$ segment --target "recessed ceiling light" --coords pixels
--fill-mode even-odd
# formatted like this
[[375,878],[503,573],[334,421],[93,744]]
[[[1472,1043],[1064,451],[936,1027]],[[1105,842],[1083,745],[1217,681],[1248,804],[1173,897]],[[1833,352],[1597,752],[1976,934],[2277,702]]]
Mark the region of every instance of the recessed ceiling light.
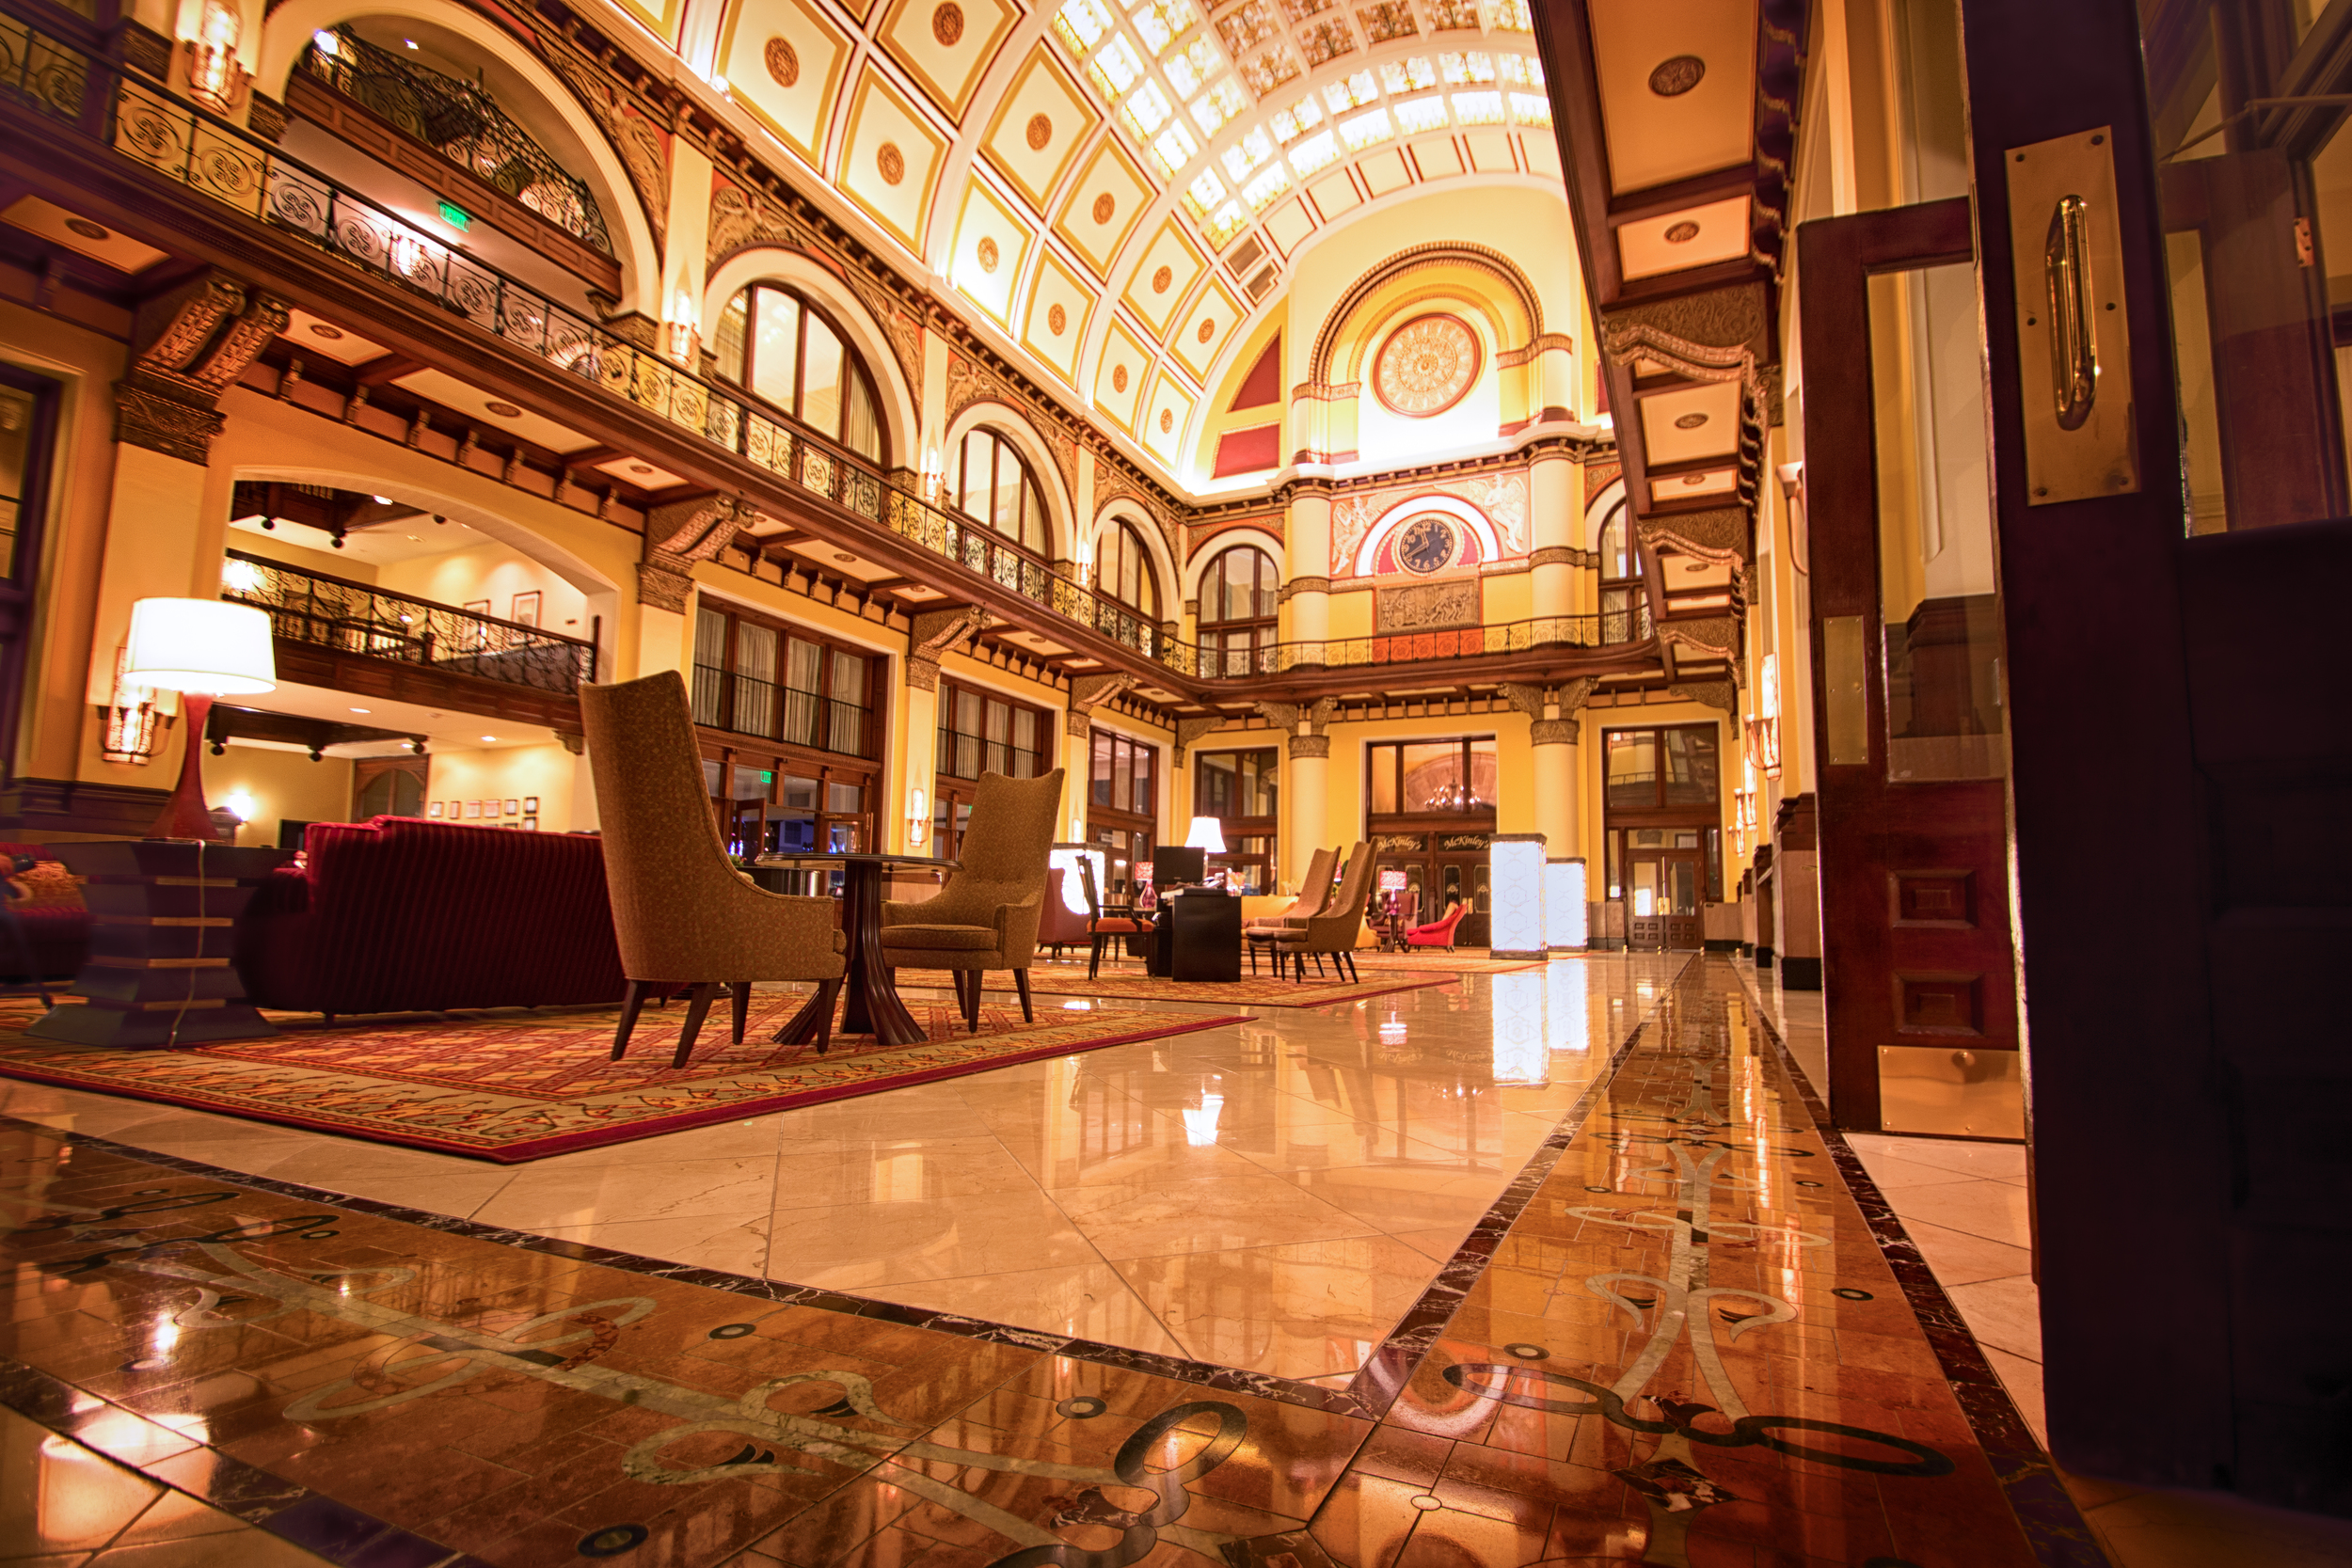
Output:
[[372,709],[366,707],[357,706],[353,706],[349,709],[352,713],[364,715],[372,713]]
[[409,49],[414,50],[418,48],[417,43],[412,40],[404,39],[405,45]]
[[497,737],[493,736],[485,735],[480,737],[483,742],[495,742]]
[[391,504],[391,498],[381,495],[375,495],[372,498],[376,504]]

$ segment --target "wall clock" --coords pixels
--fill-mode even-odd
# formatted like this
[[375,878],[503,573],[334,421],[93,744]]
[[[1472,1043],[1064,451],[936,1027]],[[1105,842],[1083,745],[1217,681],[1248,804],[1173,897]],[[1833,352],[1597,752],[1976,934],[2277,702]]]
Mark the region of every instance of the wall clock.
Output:
[[1395,559],[1408,571],[1424,575],[1439,570],[1454,560],[1457,542],[1452,524],[1437,515],[1426,515],[1405,523],[1399,533]]

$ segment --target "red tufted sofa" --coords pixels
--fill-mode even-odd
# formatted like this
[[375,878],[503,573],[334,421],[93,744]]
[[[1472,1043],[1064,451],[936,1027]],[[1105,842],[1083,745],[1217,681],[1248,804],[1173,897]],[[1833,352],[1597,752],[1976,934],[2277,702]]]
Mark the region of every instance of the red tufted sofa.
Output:
[[250,997],[261,1006],[329,1015],[619,1002],[626,985],[615,942],[600,838],[492,829],[380,816],[363,824],[316,823],[306,830],[306,864],[280,868],[257,895],[241,925],[237,963]]
[[[72,882],[60,877],[34,881],[38,895],[29,900],[16,899],[9,903],[41,978],[69,980],[80,970],[88,946],[89,916]],[[47,847],[31,844],[0,843],[0,873],[5,873],[18,855],[47,863],[55,858]],[[13,977],[20,962],[14,949],[0,945],[0,979]]]

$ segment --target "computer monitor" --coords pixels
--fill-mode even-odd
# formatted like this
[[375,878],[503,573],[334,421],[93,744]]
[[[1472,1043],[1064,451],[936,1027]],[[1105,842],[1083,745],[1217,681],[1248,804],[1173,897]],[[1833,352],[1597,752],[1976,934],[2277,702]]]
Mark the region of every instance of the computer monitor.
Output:
[[1152,872],[1154,883],[1164,896],[1179,885],[1200,885],[1206,878],[1206,852],[1205,848],[1178,846],[1163,846],[1155,848],[1152,855]]

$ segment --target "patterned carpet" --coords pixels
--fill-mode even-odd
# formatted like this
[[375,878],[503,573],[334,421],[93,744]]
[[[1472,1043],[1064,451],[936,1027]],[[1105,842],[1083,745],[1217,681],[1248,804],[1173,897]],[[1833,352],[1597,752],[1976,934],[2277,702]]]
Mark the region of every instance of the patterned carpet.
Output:
[[1244,1016],[1041,1009],[1037,1024],[1025,1024],[1017,1006],[982,1006],[980,1033],[969,1036],[947,1002],[907,1001],[931,1040],[898,1049],[836,1034],[829,1054],[768,1039],[801,1006],[806,991],[766,986],[755,990],[744,1044],[730,1045],[723,1006],[714,1009],[687,1067],[669,1069],[682,1009],[647,1010],[622,1062],[609,1060],[615,1011],[502,1012],[321,1028],[314,1018],[276,1018],[289,1031],[279,1037],[181,1050],[103,1050],[25,1037],[39,1005],[0,1000],[0,1075],[511,1164],[1033,1060],[1212,1027]]
[[[1263,964],[1255,977],[1245,967],[1238,982],[1195,982],[1149,977],[1140,959],[1124,959],[1115,965],[1106,958],[1098,977],[1089,979],[1084,962],[1057,963],[1041,959],[1030,971],[1032,992],[1039,995],[1110,997],[1139,1001],[1198,1003],[1216,1006],[1313,1007],[1343,1004],[1397,991],[1444,985],[1455,978],[1458,971],[1422,971],[1409,977],[1402,972],[1353,982],[1315,974],[1311,961],[1305,983],[1273,975]],[[946,988],[952,983],[946,971],[900,970],[899,986]],[[987,990],[1011,992],[1015,986],[1010,972],[995,972],[986,976]]]

